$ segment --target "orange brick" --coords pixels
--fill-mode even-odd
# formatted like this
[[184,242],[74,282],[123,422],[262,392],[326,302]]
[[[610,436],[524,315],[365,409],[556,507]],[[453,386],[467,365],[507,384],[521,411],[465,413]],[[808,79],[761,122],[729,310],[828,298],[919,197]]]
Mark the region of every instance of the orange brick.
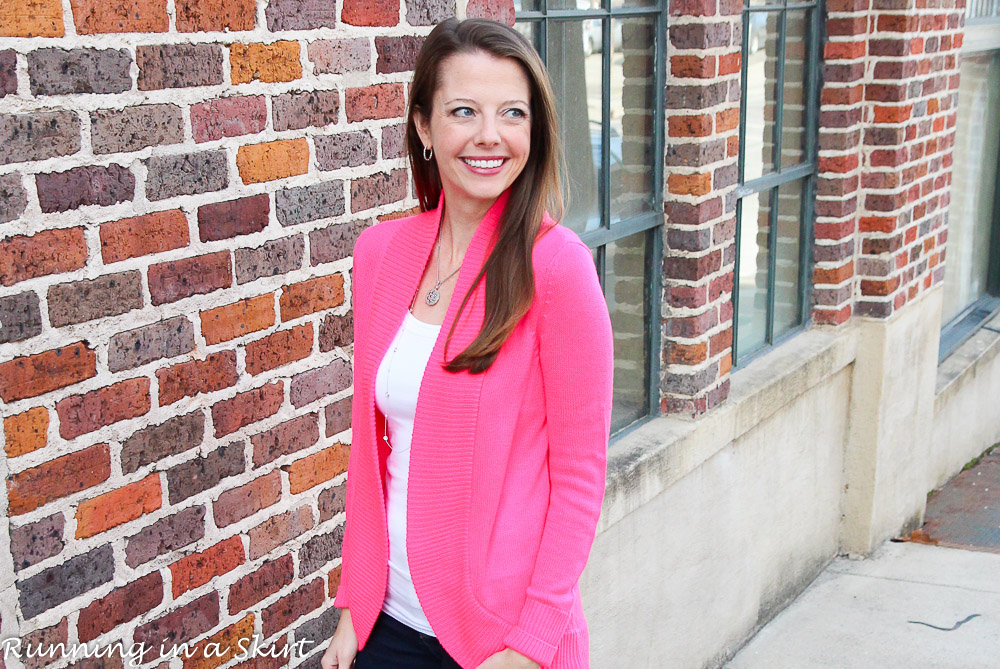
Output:
[[739,140],[738,136],[730,136],[727,140],[727,157],[733,157],[738,155],[739,151]]
[[331,598],[335,598],[341,579],[341,566],[338,566],[331,571],[328,575],[329,595]]
[[159,473],[154,473],[141,480],[85,501],[78,506],[76,514],[77,523],[76,538],[86,538],[133,520],[160,508],[162,499]]
[[105,264],[117,262],[127,259],[180,248],[187,246],[189,242],[188,223],[182,211],[175,209],[104,223],[100,225],[101,254]]
[[96,375],[96,355],[86,342],[78,342],[64,347],[14,359],[0,364],[0,397],[5,403],[39,395],[80,382]]
[[724,376],[730,372],[732,367],[732,353],[727,353],[720,361],[720,366],[719,370],[720,376]]
[[255,18],[256,4],[255,0],[175,0],[177,32],[212,32],[253,30],[255,26]]
[[166,0],[71,0],[74,21],[78,34],[113,33],[134,33],[167,32],[169,25],[166,10]]
[[911,117],[913,104],[901,106],[882,106],[876,105],[874,108],[874,123],[898,123],[906,121]]
[[213,669],[244,653],[244,649],[248,650],[252,648],[252,641],[254,637],[254,613],[250,612],[242,619],[207,638],[193,646],[190,656],[184,659],[183,669]]
[[885,296],[890,294],[898,288],[900,284],[900,278],[898,276],[887,280],[862,280],[860,283],[861,294],[867,296]]
[[860,58],[864,56],[866,52],[866,42],[850,41],[848,42],[827,42],[824,48],[824,54],[825,60],[850,60]]
[[47,433],[49,422],[49,415],[46,407],[36,407],[22,413],[4,418],[5,450],[8,457],[15,457],[26,454],[44,447],[47,442]]
[[268,328],[275,323],[273,295],[267,294],[253,298],[248,298],[232,304],[205,311],[200,314],[203,334],[208,344],[215,344]]
[[719,56],[718,63],[718,75],[721,76],[732,74],[739,73],[741,69],[741,53],[738,52]]
[[696,344],[684,344],[669,342],[666,350],[665,361],[668,364],[676,364],[691,365],[700,363],[707,359],[707,345],[704,341]]
[[716,70],[716,58],[712,56],[701,57],[684,55],[671,57],[671,72],[675,77],[690,78],[710,78],[715,76]]
[[303,174],[308,170],[309,149],[306,138],[282,140],[247,146],[241,146],[237,153],[237,165],[241,178],[245,184],[255,184]]
[[313,342],[313,325],[308,323],[288,330],[280,331],[256,341],[251,342],[246,345],[246,369],[249,374],[255,375],[307,357],[311,353]]
[[723,132],[737,128],[739,124],[740,114],[739,108],[732,108],[734,109],[725,110],[718,112],[716,116],[716,132]]
[[342,304],[344,300],[343,283],[343,276],[338,273],[324,277],[320,277],[295,284],[284,286],[279,300],[281,320],[288,321],[309,314],[328,309],[334,308]]
[[891,232],[896,229],[897,219],[893,217],[862,217],[859,221],[859,230],[862,232]]
[[63,13],[61,0],[3,0],[0,4],[0,35],[12,37],[64,37]]
[[834,285],[839,284],[853,276],[854,272],[853,261],[852,261],[840,267],[831,269],[823,268],[815,268],[813,278],[814,284]]
[[711,174],[698,174],[688,175],[687,174],[669,174],[668,181],[668,189],[670,193],[680,195],[705,195],[711,191]]
[[268,83],[292,81],[301,78],[300,43],[293,41],[279,41],[269,44],[255,43],[247,44],[235,43],[230,46],[231,77],[233,85],[259,81]]
[[111,467],[109,446],[102,443],[74,452],[20,472],[8,477],[7,484],[9,505],[8,512],[11,516],[27,513],[54,500],[64,497],[97,485],[111,477]]
[[691,116],[679,116],[671,117],[668,122],[668,132],[670,137],[702,137],[710,135],[712,131],[712,117],[708,115],[693,115]]
[[850,154],[845,156],[821,157],[818,162],[818,172],[821,173],[827,172],[846,173],[857,168],[859,164],[859,157],[855,154]]
[[172,591],[175,598],[208,582],[213,578],[233,570],[245,561],[244,550],[240,536],[236,535],[199,553],[189,555],[175,562],[169,566],[172,576],[173,587]]
[[290,493],[296,494],[332,479],[346,471],[351,447],[338,442],[332,446],[317,453],[300,459],[283,467],[289,477]]

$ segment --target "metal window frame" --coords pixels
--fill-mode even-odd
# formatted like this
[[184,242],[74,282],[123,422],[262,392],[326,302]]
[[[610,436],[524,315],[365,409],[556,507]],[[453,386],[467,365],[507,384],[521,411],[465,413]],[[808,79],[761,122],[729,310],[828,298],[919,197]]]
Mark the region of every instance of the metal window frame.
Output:
[[998,154],[998,164],[995,178],[993,204],[993,216],[988,253],[989,263],[985,294],[981,296],[943,326],[940,334],[938,362],[942,362],[981,327],[1000,311],[1000,154]]
[[[737,198],[734,280],[733,285],[733,323],[732,356],[734,368],[742,366],[808,327],[812,292],[811,278],[814,261],[810,252],[814,239],[815,201],[817,184],[819,96],[822,79],[820,52],[824,7],[820,0],[805,2],[788,2],[752,6],[745,0],[743,10],[743,24],[741,52],[741,90],[747,91],[747,68],[750,34],[750,15],[762,13],[778,13],[778,56],[775,75],[774,118],[772,133],[772,171],[745,182],[746,113],[747,109],[746,95],[741,96],[739,137],[738,184],[733,195]],[[739,319],[739,282],[743,199],[761,193],[770,196],[767,272],[765,326],[764,342],[748,351],[740,351],[738,343]],[[796,181],[802,181],[799,238],[799,324],[777,338],[774,333],[777,227],[777,200],[781,187]],[[789,11],[805,11],[807,48],[803,68],[804,106],[803,125],[804,143],[803,162],[786,167],[782,166],[782,145],[784,130],[784,89],[787,34],[787,16]]]
[[653,56],[654,62],[653,173],[652,210],[611,223],[610,172],[610,117],[611,99],[607,85],[602,92],[601,157],[598,178],[601,224],[599,228],[579,234],[581,238],[597,255],[596,266],[602,289],[606,287],[606,245],[645,231],[646,266],[650,275],[645,298],[649,305],[649,317],[646,322],[645,345],[647,384],[645,414],[613,433],[612,438],[618,440],[659,413],[659,383],[661,335],[660,331],[662,282],[659,262],[663,252],[662,234],[657,234],[663,224],[663,199],[665,123],[665,70],[667,39],[667,0],[659,0],[650,7],[611,7],[611,0],[602,0],[598,9],[547,9],[548,0],[538,0],[539,10],[517,11],[515,19],[518,23],[538,25],[539,54],[547,65],[547,27],[550,22],[592,19],[602,20],[602,81],[610,82],[611,66],[612,19],[652,18],[654,33]]

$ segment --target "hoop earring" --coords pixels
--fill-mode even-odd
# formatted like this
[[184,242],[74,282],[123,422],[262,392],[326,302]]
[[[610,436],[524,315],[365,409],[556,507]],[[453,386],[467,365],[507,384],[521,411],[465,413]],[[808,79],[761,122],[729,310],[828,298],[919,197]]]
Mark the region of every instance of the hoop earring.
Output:
[[423,152],[423,157],[425,161],[430,161],[433,156],[433,149],[424,145]]

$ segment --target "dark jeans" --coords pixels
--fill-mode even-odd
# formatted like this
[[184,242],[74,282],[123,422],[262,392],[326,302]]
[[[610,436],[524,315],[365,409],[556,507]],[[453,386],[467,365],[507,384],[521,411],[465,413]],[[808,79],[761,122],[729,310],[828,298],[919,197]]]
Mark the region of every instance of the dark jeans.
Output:
[[355,661],[354,669],[461,669],[460,665],[449,656],[435,637],[421,633],[396,620],[385,613],[381,612],[363,649],[358,652]]

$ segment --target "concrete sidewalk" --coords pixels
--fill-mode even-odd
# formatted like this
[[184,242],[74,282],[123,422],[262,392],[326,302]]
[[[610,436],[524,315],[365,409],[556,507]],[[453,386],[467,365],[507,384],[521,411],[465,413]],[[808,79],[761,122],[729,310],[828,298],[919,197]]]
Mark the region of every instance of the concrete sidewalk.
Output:
[[840,669],[928,669],[932,668],[993,669],[1000,667],[1000,554],[911,543],[887,543],[867,560],[836,559],[797,600],[768,624],[726,665],[732,669],[805,669],[833,667]]
[[929,497],[924,526],[910,535],[911,542],[887,542],[867,560],[836,559],[790,606],[771,621],[726,665],[732,669],[806,669],[832,667],[840,669],[995,669],[1000,668],[1000,447],[993,447]]

